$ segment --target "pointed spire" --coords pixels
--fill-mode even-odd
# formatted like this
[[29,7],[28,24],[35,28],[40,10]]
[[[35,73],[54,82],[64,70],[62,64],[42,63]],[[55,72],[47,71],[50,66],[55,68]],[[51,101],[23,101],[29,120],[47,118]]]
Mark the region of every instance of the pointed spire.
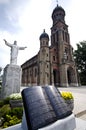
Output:
[[44,28],[43,33],[45,33],[45,29]]

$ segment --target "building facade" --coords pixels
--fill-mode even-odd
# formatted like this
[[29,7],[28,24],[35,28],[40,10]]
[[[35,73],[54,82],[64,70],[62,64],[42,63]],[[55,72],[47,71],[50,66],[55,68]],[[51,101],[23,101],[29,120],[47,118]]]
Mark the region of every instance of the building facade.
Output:
[[62,7],[57,5],[55,9],[53,10],[52,17],[53,24],[51,28],[51,44],[49,47],[49,38],[48,34],[44,31],[40,36],[39,38],[40,42],[40,49],[37,55],[36,55],[21,65],[22,69],[22,85],[32,86],[37,85],[47,85],[64,86],[78,86],[78,82],[76,66],[74,61],[73,54],[73,49],[70,43],[70,38],[68,30],[68,26],[65,22],[65,11]]

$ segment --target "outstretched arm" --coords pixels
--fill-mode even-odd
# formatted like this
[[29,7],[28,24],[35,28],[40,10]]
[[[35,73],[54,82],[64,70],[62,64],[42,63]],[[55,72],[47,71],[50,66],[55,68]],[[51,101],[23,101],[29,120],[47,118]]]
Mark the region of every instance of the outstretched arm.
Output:
[[23,50],[28,47],[19,47],[19,50]]
[[4,39],[2,40],[4,40],[6,45],[10,47],[13,46],[9,43]]

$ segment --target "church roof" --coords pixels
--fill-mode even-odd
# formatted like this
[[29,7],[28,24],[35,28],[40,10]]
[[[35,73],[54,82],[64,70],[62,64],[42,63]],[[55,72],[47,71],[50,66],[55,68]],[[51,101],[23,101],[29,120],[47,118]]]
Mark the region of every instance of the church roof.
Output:
[[41,34],[39,39],[41,40],[43,38],[48,38],[49,41],[49,36],[45,31],[45,30],[44,28],[44,32]]
[[52,16],[55,12],[59,11],[63,11],[64,15],[65,15],[65,11],[62,7],[57,4],[57,5],[53,11]]

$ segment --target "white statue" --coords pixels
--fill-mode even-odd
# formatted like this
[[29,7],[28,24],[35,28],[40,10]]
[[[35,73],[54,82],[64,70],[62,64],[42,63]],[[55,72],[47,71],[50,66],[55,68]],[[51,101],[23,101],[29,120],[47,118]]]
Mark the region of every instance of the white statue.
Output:
[[9,43],[4,39],[6,45],[10,47],[11,47],[11,52],[10,56],[11,54],[10,60],[10,64],[16,65],[17,63],[18,50],[23,50],[28,47],[21,47],[17,46],[17,41],[14,41],[14,44],[11,44]]

